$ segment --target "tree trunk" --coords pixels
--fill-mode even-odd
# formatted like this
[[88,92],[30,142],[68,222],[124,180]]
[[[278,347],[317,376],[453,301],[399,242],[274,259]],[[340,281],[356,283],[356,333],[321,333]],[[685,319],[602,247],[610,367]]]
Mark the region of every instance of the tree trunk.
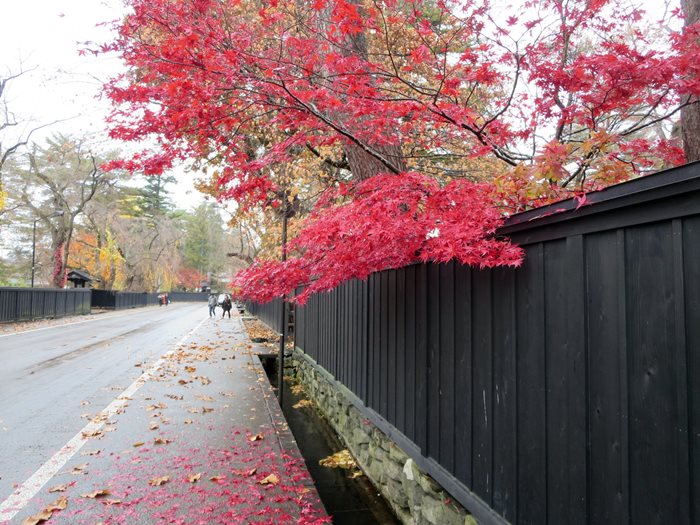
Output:
[[[697,102],[686,107],[681,110],[681,132],[686,159],[687,163],[700,160],[700,103]],[[700,0],[681,0],[681,5],[685,19],[685,25],[688,26],[695,24],[700,20]]]

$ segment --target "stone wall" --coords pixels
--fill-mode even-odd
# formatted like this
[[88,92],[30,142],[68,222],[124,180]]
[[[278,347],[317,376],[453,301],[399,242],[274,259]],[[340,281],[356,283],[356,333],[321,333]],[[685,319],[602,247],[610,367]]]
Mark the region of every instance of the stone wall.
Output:
[[476,521],[466,510],[452,499],[435,480],[421,471],[413,460],[393,441],[362,414],[352,403],[346,393],[316,368],[316,366],[297,349],[287,361],[286,373],[293,373],[300,382],[310,399],[316,402],[317,406],[344,442],[364,472],[391,506],[399,519],[406,525],[476,525]]

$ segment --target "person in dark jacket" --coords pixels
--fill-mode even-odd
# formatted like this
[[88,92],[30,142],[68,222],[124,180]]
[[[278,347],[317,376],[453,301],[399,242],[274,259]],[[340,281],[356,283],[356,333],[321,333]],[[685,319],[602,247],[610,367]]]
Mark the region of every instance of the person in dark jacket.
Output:
[[222,318],[228,313],[229,318],[231,318],[231,314],[230,314],[232,307],[232,303],[231,299],[229,295],[226,295],[223,302],[222,303],[223,312],[222,314]]

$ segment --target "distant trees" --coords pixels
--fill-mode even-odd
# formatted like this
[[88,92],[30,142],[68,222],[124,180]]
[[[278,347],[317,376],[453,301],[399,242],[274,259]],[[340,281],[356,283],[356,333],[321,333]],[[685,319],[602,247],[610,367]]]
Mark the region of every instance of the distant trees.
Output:
[[62,135],[56,135],[43,146],[33,145],[29,151],[12,159],[12,169],[6,173],[6,183],[9,189],[7,199],[13,205],[12,220],[40,221],[49,234],[53,269],[51,275],[52,286],[62,287],[65,283],[68,258],[78,217],[83,214],[89,202],[101,191],[113,183],[116,174],[106,172],[101,166],[103,159],[94,154],[83,140],[78,140]]
[[176,179],[166,175],[141,177],[139,186],[134,186],[134,177],[119,170],[105,171],[102,164],[110,158],[110,154],[91,150],[86,140],[57,134],[42,145],[31,144],[6,159],[3,179],[7,193],[7,205],[0,221],[0,284],[28,285],[30,271],[32,227],[36,222],[37,283],[64,286],[67,268],[83,269],[98,279],[100,288],[144,290],[199,289],[203,281],[231,277],[231,262],[227,255],[229,248],[240,238],[225,229],[218,208],[212,203],[204,203],[191,212],[177,209],[170,198],[170,190]]

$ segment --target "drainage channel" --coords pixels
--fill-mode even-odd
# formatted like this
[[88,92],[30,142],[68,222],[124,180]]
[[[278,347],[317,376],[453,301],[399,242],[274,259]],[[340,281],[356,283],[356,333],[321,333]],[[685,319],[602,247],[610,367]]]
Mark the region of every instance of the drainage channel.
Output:
[[[339,468],[331,468],[320,466],[319,461],[344,449],[336,434],[325,419],[313,407],[303,408],[292,408],[303,398],[293,392],[288,381],[283,381],[284,396],[282,409],[291,431],[303,456],[323,504],[335,525],[398,525],[399,523],[386,503],[366,477],[349,478],[346,470]],[[260,358],[268,377],[276,393],[277,387],[277,358],[264,354]]]

